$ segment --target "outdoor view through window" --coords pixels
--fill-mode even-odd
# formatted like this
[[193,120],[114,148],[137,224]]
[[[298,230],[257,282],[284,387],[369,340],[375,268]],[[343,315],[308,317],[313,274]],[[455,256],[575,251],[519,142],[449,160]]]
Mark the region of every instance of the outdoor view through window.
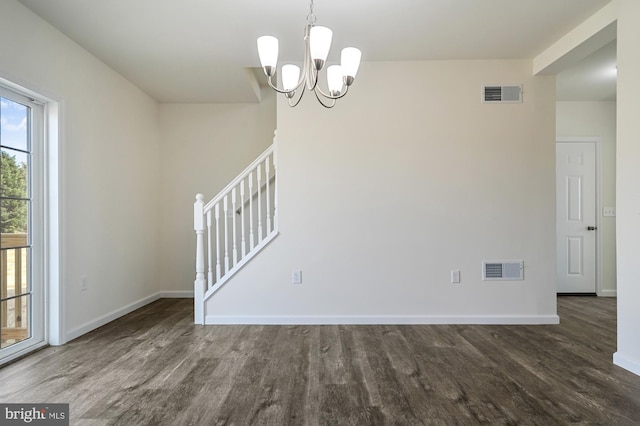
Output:
[[1,177],[0,188],[0,315],[1,326],[0,331],[0,350],[25,340],[31,336],[31,309],[32,301],[30,277],[30,212],[31,208],[30,179],[31,149],[31,108],[7,98],[0,97],[0,142],[1,154],[0,173]]

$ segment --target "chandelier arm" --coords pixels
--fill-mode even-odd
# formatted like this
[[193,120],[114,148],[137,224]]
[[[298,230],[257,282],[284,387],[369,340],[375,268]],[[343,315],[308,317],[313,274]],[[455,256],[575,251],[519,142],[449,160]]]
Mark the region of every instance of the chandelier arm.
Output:
[[318,86],[319,75],[319,71],[314,68],[312,62],[309,68],[309,74],[310,78],[308,79],[307,80],[307,86],[308,90],[312,90],[315,91]]
[[[303,75],[301,78],[305,80],[308,90],[314,90],[316,86],[318,81],[319,71],[315,69],[313,62],[311,59],[310,48],[310,38],[307,36],[305,36],[306,49],[303,68]],[[311,26],[308,26],[306,30],[306,34],[308,34],[310,30]]]
[[299,89],[302,83],[302,81],[294,88],[290,90],[285,90],[277,88],[272,82],[272,76],[269,76],[267,80],[269,86],[274,90],[279,93],[287,95],[292,93]]
[[274,90],[279,93],[287,95],[292,93],[299,89],[304,83],[308,81],[307,77],[309,70],[311,70],[312,61],[310,59],[310,42],[309,33],[312,26],[313,25],[309,24],[305,28],[305,53],[304,60],[299,79],[296,85],[293,89],[287,91],[287,90],[277,88],[277,86],[273,84],[272,80],[272,76],[268,76],[268,85]]
[[341,98],[345,96],[348,92],[349,86],[343,85],[344,89],[344,93],[339,94],[341,95],[334,96],[324,93],[320,87],[319,86],[314,89],[318,91],[319,91],[322,96],[328,99],[336,100]]
[[315,90],[313,91],[316,97],[316,98],[321,105],[326,108],[329,109],[334,107],[336,103],[336,99],[332,99],[332,100],[331,104],[325,104],[322,100],[318,94],[319,93]]
[[288,98],[288,103],[290,107],[295,107],[299,104],[301,100],[304,95],[305,89],[304,91],[304,87],[300,92],[300,95],[295,103],[292,103],[292,98]]

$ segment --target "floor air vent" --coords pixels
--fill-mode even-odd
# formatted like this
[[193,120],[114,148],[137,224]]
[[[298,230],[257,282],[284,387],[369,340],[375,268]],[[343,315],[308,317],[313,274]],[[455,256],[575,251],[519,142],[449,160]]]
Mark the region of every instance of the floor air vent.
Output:
[[513,280],[523,280],[524,262],[522,261],[483,261],[483,272],[482,279],[485,281],[491,281],[496,280],[500,281]]
[[522,103],[522,85],[484,85],[482,88],[482,103]]

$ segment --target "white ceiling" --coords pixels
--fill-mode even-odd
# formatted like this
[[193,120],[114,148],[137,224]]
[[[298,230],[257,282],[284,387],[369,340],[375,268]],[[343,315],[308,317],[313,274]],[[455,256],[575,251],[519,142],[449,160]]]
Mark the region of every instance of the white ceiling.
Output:
[[[243,68],[260,67],[254,40],[260,35],[271,34],[280,38],[281,60],[300,61],[303,51],[302,33],[310,5],[304,0],[59,0],[18,0],[160,102],[257,102]],[[611,1],[609,0],[315,0],[316,24],[330,27],[334,32],[333,49],[329,59],[336,61],[341,47],[353,45],[363,50],[363,61],[452,59],[507,59],[533,58],[561,36]],[[366,63],[360,72],[366,72]]]

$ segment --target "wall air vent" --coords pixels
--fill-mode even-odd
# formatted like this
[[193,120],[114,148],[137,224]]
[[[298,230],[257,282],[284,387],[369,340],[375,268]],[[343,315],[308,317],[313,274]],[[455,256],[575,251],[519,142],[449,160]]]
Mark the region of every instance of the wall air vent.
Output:
[[482,88],[482,103],[522,103],[522,85],[484,85]]
[[482,272],[482,279],[485,281],[492,281],[496,280],[501,281],[507,281],[524,280],[524,261],[483,261]]

